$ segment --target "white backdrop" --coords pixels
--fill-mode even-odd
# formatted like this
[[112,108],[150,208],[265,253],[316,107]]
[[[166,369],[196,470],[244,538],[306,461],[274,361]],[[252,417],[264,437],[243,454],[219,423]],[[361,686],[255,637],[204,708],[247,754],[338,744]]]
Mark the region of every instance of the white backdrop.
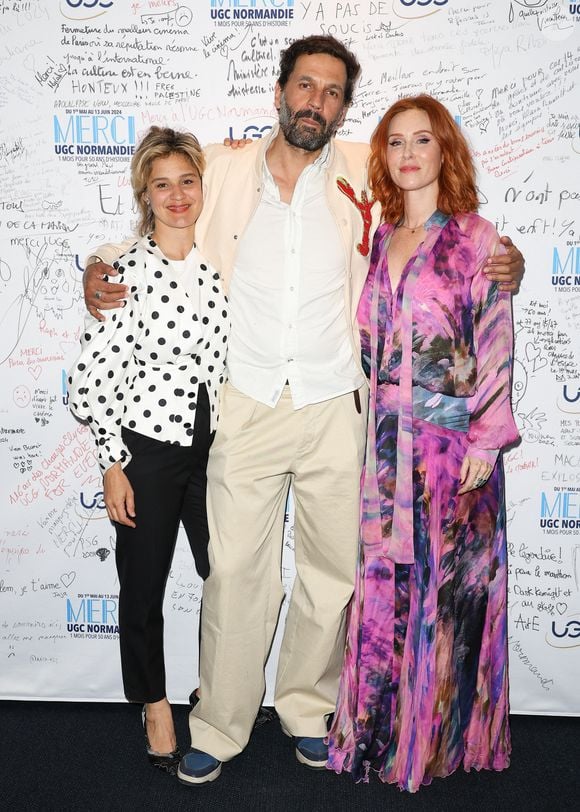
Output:
[[[580,714],[580,197],[578,91],[580,5],[559,0],[332,0],[52,0],[0,0],[0,384],[2,395],[0,410],[0,696],[9,698],[122,700],[117,638],[117,583],[114,561],[114,535],[105,514],[91,434],[70,417],[64,374],[76,356],[83,313],[79,260],[90,246],[131,233],[133,215],[127,169],[136,140],[154,122],[193,130],[203,144],[229,137],[260,138],[274,122],[273,91],[280,48],[298,35],[334,33],[358,53],[364,74],[341,137],[366,141],[384,109],[399,96],[426,90],[446,103],[470,139],[477,159],[483,214],[514,239],[527,258],[526,280],[514,302],[517,353],[514,402],[523,443],[505,456],[508,485],[510,565],[510,640],[512,707],[515,712]],[[183,701],[196,683],[198,614],[201,590],[185,540],[180,538],[166,593],[167,665],[170,698]],[[285,538],[284,579],[288,586],[293,578],[291,523]]]

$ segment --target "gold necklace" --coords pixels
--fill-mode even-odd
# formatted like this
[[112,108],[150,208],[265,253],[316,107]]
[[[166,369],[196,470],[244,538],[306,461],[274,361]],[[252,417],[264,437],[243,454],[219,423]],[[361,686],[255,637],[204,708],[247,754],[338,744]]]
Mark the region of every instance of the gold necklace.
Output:
[[397,224],[396,228],[403,228],[407,230],[411,231],[412,235],[417,230],[421,229],[425,226],[426,220],[425,222],[414,227],[410,227],[405,225],[402,223]]

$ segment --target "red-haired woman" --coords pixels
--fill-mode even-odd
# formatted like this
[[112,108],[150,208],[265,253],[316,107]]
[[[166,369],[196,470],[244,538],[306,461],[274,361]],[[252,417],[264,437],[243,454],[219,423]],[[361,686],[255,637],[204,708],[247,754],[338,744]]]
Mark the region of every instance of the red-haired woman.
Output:
[[487,256],[502,249],[494,227],[475,213],[478,205],[473,164],[466,141],[444,105],[425,95],[401,100],[388,110],[371,139],[370,181],[374,194],[381,204],[384,222],[375,233],[370,271],[359,307],[363,359],[370,381],[369,439],[363,481],[359,567],[337,710],[330,736],[329,768],[351,772],[357,780],[367,780],[369,769],[377,770],[381,779],[412,792],[462,765],[466,769],[503,769],[510,763],[506,622],[506,559],[504,477],[498,451],[518,438],[510,403],[513,334],[510,297],[487,279],[481,269]]

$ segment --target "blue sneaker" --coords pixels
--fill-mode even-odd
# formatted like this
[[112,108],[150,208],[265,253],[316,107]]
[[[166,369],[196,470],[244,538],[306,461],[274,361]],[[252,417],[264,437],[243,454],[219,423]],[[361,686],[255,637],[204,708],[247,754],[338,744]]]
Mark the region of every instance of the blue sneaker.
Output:
[[299,762],[309,767],[317,769],[326,767],[328,756],[328,746],[325,742],[325,738],[301,737],[293,737],[296,748],[296,756]]
[[200,784],[213,781],[218,778],[221,772],[221,766],[222,762],[209,754],[191,747],[188,752],[181,758],[177,772],[178,779],[185,784]]

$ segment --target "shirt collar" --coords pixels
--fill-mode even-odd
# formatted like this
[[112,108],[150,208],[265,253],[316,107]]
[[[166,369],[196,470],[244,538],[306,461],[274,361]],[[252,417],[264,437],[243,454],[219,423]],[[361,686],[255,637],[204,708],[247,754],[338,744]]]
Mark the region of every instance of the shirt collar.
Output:
[[[306,166],[300,177],[307,175],[317,179],[326,169],[329,163],[330,157],[330,143],[326,143],[322,149],[320,154],[313,163]],[[279,200],[279,192],[277,186],[267,164],[267,150],[263,154],[262,170],[265,190]]]

